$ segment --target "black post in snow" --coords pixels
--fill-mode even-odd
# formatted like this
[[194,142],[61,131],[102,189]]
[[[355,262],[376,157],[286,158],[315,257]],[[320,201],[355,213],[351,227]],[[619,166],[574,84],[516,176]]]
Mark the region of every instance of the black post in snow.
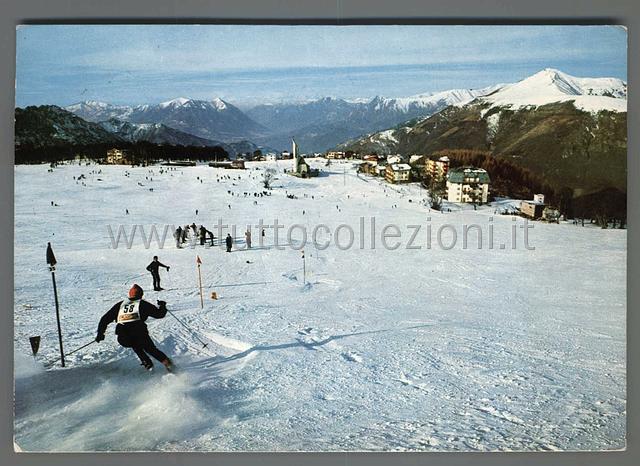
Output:
[[60,318],[59,309],[59,303],[58,299],[56,282],[55,277],[55,266],[57,262],[51,247],[51,243],[48,243],[46,255],[47,263],[51,272],[53,285],[55,303],[57,324],[58,333],[61,359],[61,363],[62,367],[65,367],[65,363],[61,330]]

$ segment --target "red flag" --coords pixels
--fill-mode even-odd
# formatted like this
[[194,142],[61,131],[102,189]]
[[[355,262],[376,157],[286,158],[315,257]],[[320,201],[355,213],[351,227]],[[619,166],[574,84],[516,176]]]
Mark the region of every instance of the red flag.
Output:
[[199,266],[202,262],[198,254],[197,257],[196,261]]

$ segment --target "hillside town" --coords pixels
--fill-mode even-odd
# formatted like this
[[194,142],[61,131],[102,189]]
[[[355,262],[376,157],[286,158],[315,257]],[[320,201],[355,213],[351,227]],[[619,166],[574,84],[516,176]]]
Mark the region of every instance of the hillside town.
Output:
[[[360,154],[350,151],[329,151],[325,153],[301,154],[295,140],[292,140],[292,150],[288,151],[264,153],[260,152],[240,154],[235,160],[226,160],[209,162],[208,167],[246,170],[246,162],[266,162],[293,161],[293,168],[283,168],[283,173],[302,178],[318,177],[321,169],[310,167],[305,159],[326,159],[325,166],[330,166],[333,161],[347,161],[352,162],[351,166],[359,176],[373,177],[391,185],[416,183],[428,191],[430,196],[429,207],[440,211],[442,199],[450,203],[469,204],[475,207],[489,203],[493,198],[491,190],[491,175],[485,169],[471,166],[462,166],[452,167],[450,157],[444,156],[415,154],[405,157],[399,154],[384,155],[370,154]],[[557,223],[562,217],[558,209],[545,201],[545,193],[535,193],[532,199],[520,201],[518,212],[521,216],[534,220],[543,220]],[[107,150],[104,162],[109,165],[137,165],[135,158],[129,156],[126,151],[114,148]],[[188,160],[168,160],[160,163],[166,166],[196,166],[196,162]],[[500,213],[513,213],[511,210]]]

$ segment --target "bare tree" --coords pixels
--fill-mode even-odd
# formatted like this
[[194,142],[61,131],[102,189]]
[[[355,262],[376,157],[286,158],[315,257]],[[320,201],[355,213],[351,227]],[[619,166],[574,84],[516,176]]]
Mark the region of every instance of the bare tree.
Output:
[[267,169],[263,174],[263,185],[265,189],[270,189],[272,181],[275,179],[275,170],[271,169]]

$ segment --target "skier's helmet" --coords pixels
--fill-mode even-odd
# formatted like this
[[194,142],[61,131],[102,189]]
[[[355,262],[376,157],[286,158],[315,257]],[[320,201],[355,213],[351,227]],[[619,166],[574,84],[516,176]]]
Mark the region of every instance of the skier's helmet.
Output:
[[137,300],[142,298],[143,294],[143,289],[138,285],[136,284],[135,283],[129,291],[128,295],[129,299],[133,300]]

